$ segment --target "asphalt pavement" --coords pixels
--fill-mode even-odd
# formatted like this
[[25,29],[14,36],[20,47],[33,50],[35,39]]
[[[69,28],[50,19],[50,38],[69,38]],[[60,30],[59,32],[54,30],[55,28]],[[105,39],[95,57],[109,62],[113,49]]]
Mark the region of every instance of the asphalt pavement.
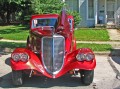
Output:
[[95,69],[94,80],[92,84],[88,86],[83,85],[80,80],[80,76],[79,75],[75,76],[65,75],[59,78],[55,79],[51,79],[44,77],[36,77],[26,78],[24,81],[24,82],[23,86],[16,87],[12,85],[11,74],[11,70],[9,60],[10,54],[6,55],[2,55],[0,58],[0,89],[5,89],[3,88],[12,89],[17,89],[15,88],[22,89],[33,89],[37,88],[46,89],[46,88],[53,89],[120,89],[120,80],[118,75],[120,70],[120,57],[116,56],[118,57],[114,56],[110,57],[106,55],[96,55],[96,57],[97,65]]

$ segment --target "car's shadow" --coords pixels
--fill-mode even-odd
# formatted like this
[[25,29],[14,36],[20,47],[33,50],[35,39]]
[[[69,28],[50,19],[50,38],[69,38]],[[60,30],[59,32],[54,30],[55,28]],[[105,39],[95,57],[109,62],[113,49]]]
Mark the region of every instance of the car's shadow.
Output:
[[5,64],[6,64],[10,66],[10,57],[5,60]]
[[112,49],[109,55],[115,63],[119,64],[120,66],[120,49]]
[[[78,77],[72,76],[68,74],[66,75],[65,75],[59,78],[55,79],[51,79],[44,76],[32,76],[31,78],[27,77],[24,78],[24,84],[21,86],[16,86],[19,87],[29,87],[40,88],[44,88],[59,87],[74,87],[81,86],[85,86],[85,85],[81,83],[81,81],[80,77]],[[0,78],[0,87],[5,88],[15,88],[17,87],[13,85],[12,82],[11,72],[1,77]],[[5,61],[6,64],[10,66],[10,60],[8,57]]]
[[[110,63],[110,64],[113,70],[116,74],[116,79],[118,79],[114,82],[117,82],[118,80],[119,84],[115,83],[116,86],[117,84],[117,87],[113,89],[120,89],[120,84],[119,86],[120,82],[120,71],[115,65],[113,62],[113,61],[120,66],[120,49],[112,49],[110,55],[109,55],[111,58],[112,59],[107,61]],[[111,62],[111,60],[112,60],[112,61]]]
[[5,88],[9,88],[24,87],[29,87],[40,88],[44,88],[59,87],[70,87],[85,86],[81,83],[80,78],[74,77],[68,76],[70,75],[65,75],[61,77],[56,79],[52,79],[42,76],[34,76],[30,78],[28,77],[24,78],[24,82],[22,86],[15,86],[12,84],[11,73],[9,73],[1,77],[0,86],[0,87]]

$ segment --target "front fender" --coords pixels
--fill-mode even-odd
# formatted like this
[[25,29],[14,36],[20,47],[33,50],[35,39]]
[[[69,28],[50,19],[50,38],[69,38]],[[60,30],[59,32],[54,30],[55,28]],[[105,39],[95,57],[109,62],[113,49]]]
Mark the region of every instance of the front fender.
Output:
[[83,48],[81,49],[77,49],[77,50],[72,52],[72,53],[67,54],[67,56],[66,56],[64,65],[62,69],[59,73],[59,74],[56,75],[56,77],[58,77],[62,75],[71,70],[76,69],[90,70],[93,70],[96,66],[96,59],[95,58],[91,61],[83,61],[81,62],[76,59],[76,54],[77,56],[78,52],[86,53],[90,52],[93,53],[91,49],[87,48]]
[[21,62],[23,61],[15,62],[11,57],[10,63],[11,61],[11,68],[14,70],[21,70],[32,69],[42,73],[44,75],[48,76],[49,77],[53,77],[47,73],[44,68],[44,65],[43,67],[41,60],[40,62],[40,58],[37,57],[36,54],[35,54],[31,51],[25,48],[18,48],[14,50],[13,53],[27,53],[30,57],[29,56],[29,61],[27,62]]

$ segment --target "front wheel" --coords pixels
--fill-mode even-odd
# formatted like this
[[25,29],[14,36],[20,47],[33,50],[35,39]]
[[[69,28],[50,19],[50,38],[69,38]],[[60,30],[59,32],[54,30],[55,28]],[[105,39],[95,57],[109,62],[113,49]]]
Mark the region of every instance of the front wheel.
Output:
[[18,71],[12,70],[12,81],[14,85],[19,86],[23,84],[22,71]]
[[80,72],[81,76],[81,80],[83,84],[88,85],[89,85],[93,82],[94,74],[94,70],[81,70]]

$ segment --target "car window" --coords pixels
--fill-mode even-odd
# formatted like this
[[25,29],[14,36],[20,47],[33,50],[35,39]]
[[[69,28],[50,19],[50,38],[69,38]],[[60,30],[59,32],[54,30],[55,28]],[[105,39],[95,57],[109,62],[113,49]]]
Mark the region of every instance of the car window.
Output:
[[57,19],[55,18],[37,18],[39,19],[34,19],[32,22],[32,27],[35,28],[42,26],[42,27],[45,26],[50,26],[54,27],[56,25],[57,21]]
[[68,19],[70,26],[71,30],[72,28],[72,19]]

